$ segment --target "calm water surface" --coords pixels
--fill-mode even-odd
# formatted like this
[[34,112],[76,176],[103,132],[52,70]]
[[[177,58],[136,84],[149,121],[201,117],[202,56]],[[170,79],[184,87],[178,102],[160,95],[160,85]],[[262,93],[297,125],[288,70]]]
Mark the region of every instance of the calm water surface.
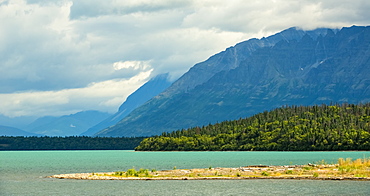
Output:
[[366,151],[342,152],[145,152],[123,151],[0,151],[0,195],[370,195],[370,182],[354,181],[331,181],[309,180],[218,180],[208,181],[204,180],[196,181],[98,181],[50,179],[44,176],[65,173],[102,172],[125,170],[132,168],[167,169],[172,169],[175,165],[178,169],[183,168],[234,167],[258,164],[278,165],[314,163],[323,159],[327,162],[335,162],[339,158],[370,158],[370,152]]

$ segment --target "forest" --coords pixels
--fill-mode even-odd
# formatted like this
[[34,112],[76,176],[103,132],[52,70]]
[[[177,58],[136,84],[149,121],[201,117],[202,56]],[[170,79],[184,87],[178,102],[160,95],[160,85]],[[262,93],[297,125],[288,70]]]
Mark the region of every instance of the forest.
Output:
[[180,130],[168,133],[166,132],[154,137],[145,138],[135,150],[140,151],[321,151],[344,150],[370,150],[370,103],[362,104],[338,104],[306,106],[286,106],[254,115],[248,118],[231,121],[226,121],[202,127],[195,127],[184,130]]
[[94,137],[80,136],[58,137],[29,137],[17,136],[13,137],[9,136],[0,136],[0,150],[133,150],[145,137]]

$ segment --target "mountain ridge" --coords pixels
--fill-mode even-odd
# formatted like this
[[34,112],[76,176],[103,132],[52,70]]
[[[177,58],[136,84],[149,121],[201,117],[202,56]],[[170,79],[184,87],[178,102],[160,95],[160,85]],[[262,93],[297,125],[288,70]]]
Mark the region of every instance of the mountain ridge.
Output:
[[[175,93],[179,90],[174,89],[191,90],[196,86],[207,81],[211,77],[216,73],[220,72],[220,71],[233,69],[239,65],[239,61],[245,59],[253,52],[258,48],[272,46],[281,40],[294,40],[299,39],[306,33],[302,30],[300,30],[295,27],[291,27],[276,34],[266,37],[260,39],[254,38],[238,43],[234,46],[230,47],[225,50],[218,53],[210,57],[205,61],[196,64],[192,67],[176,81],[162,94]],[[326,34],[327,28],[317,28],[319,29],[305,32],[311,36],[316,37],[322,34]],[[200,81],[195,80],[190,76],[194,75],[203,74]],[[219,66],[218,62],[221,62],[223,66]],[[236,56],[236,58],[231,58],[228,56]],[[215,67],[215,69],[209,69],[209,67]],[[237,51],[242,50],[239,52]]]
[[96,124],[104,119],[110,115],[110,114],[103,112],[90,110],[88,111],[83,111],[73,114],[61,116],[60,117],[48,116],[41,117],[36,120],[27,126],[25,130],[32,133],[45,135],[50,136],[74,136],[79,135],[90,127]]
[[41,134],[37,134],[29,132],[13,127],[0,125],[0,136],[44,136]]
[[[346,102],[355,103],[369,101],[370,93],[370,74],[369,70],[370,60],[370,27],[361,27],[353,26],[340,29],[320,29],[306,32],[295,28],[291,28],[281,32],[285,36],[275,37],[280,33],[259,40],[264,43],[272,38],[276,38],[273,45],[255,48],[253,52],[249,54],[248,47],[241,47],[245,43],[258,41],[258,39],[249,40],[236,45],[246,54],[245,60],[235,59],[230,48],[209,58],[204,62],[197,64],[161,94],[135,110],[131,114],[115,125],[98,133],[97,136],[148,136],[190,127],[199,126],[226,120],[231,120],[249,116],[267,110],[279,107],[283,105],[307,105],[334,102]],[[203,77],[201,68],[216,59],[220,63],[214,67],[231,66],[232,62],[238,62],[238,66],[228,69],[221,69],[208,76],[197,81],[192,78]],[[187,87],[186,81],[191,81]]]
[[89,129],[80,135],[86,136],[90,136],[103,129],[111,126],[115,124],[121,120],[125,117],[135,109],[143,104],[150,99],[156,96],[169,86],[170,86],[171,82],[169,80],[169,73],[163,74],[158,75],[147,82],[130,95],[128,97],[121,105],[116,113],[110,116],[94,126],[89,128]]

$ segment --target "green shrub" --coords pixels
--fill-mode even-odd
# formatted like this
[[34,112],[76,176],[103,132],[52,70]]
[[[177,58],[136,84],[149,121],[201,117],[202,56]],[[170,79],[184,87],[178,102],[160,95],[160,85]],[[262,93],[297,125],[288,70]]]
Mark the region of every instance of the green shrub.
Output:
[[311,166],[306,166],[302,168],[305,170],[312,170],[314,168]]
[[139,168],[141,169],[137,172],[140,174],[143,174],[148,172],[148,169]]
[[121,171],[117,171],[113,174],[117,176],[121,176],[126,172]]
[[264,171],[260,174],[263,176],[269,176],[270,174],[268,172]]
[[128,169],[126,172],[126,176],[128,177],[129,176],[138,176],[138,172],[133,168],[132,169]]
[[286,169],[285,174],[293,174],[293,170],[287,170]]

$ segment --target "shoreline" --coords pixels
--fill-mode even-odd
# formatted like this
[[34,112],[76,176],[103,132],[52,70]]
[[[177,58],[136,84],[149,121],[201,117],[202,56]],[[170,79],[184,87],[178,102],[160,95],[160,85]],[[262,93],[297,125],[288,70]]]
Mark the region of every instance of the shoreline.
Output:
[[92,176],[92,173],[75,173],[73,174],[63,174],[48,176],[47,178],[65,179],[84,180],[140,180],[144,181],[155,180],[245,180],[264,179],[268,179],[291,180],[333,180],[340,181],[344,180],[357,181],[370,181],[369,177],[324,177],[302,176],[269,176],[265,177],[261,176],[239,177],[127,177],[105,176]]
[[350,169],[341,167],[337,164],[333,165],[319,165],[310,164],[306,165],[296,165],[278,166],[256,165],[234,168],[214,168],[192,169],[182,169],[164,170],[158,171],[154,170],[150,171],[146,169],[141,169],[138,171],[131,169],[125,171],[90,173],[83,173],[61,174],[49,176],[47,178],[84,180],[166,180],[242,180],[265,179],[282,179],[305,180],[343,180],[366,181],[370,181],[370,171],[369,167],[364,167],[360,169]]

